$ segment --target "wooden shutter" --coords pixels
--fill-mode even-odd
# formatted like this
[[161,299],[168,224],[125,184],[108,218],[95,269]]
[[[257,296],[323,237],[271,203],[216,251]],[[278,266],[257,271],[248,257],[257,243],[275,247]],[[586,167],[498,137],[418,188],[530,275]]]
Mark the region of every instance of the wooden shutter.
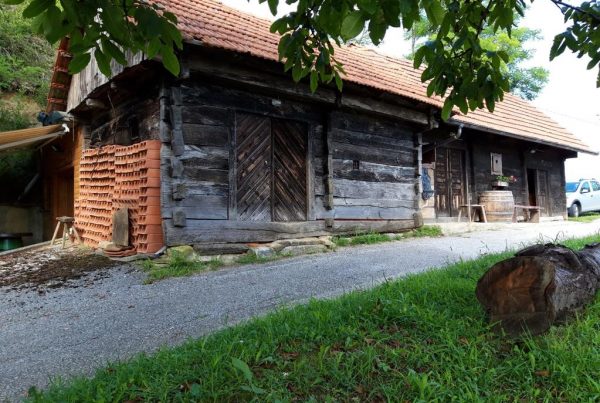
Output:
[[271,221],[271,199],[272,191],[271,168],[272,149],[270,119],[262,116],[243,114],[236,114],[236,121],[236,157],[237,171],[236,175],[237,185],[237,205],[238,219],[248,221]]
[[272,123],[273,147],[273,221],[303,221],[307,219],[307,195],[306,172],[307,138],[307,131],[304,124],[297,122],[273,119]]

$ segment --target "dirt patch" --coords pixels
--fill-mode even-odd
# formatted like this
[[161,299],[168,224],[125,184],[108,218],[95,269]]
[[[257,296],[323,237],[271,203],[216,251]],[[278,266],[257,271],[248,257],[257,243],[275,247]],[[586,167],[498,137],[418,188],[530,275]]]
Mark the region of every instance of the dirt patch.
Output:
[[75,247],[64,249],[57,247],[46,247],[32,250],[28,250],[0,257],[0,287],[7,287],[12,290],[16,290],[24,288],[54,288],[68,286],[72,287],[77,286],[77,280],[89,274],[94,273],[97,279],[108,275],[107,269],[120,264],[96,253],[91,250]]

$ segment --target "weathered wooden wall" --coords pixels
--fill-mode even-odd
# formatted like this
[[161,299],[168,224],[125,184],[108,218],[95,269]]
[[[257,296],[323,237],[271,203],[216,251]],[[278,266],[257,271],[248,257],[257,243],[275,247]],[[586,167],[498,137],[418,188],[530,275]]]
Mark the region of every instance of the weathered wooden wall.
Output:
[[[89,63],[83,70],[72,77],[68,94],[66,111],[70,111],[79,106],[87,97],[99,87],[109,82],[111,80],[100,72],[99,68],[94,58]],[[145,55],[140,52],[134,54],[128,51],[125,53],[127,61],[127,66],[122,66],[114,60],[111,61],[111,68],[113,73],[113,77],[123,72],[129,66],[135,66],[146,59]]]
[[143,141],[159,139],[160,119],[159,113],[158,88],[156,92],[148,91],[141,96],[133,97],[118,105],[112,105],[107,109],[97,111],[89,121],[86,135],[89,140],[88,147],[97,147],[114,144],[119,145],[129,145]]
[[[491,190],[491,183],[495,176],[491,174],[491,166],[490,153],[502,153],[503,176],[516,176],[517,182],[509,185],[509,189],[513,192],[516,204],[529,205],[527,173],[527,169],[543,170],[547,173],[547,199],[542,206],[546,210],[542,211],[542,216],[563,216],[565,212],[564,173],[564,163],[566,154],[560,150],[523,141],[476,132],[470,132],[468,136],[468,142],[471,150],[470,187],[472,202],[476,202],[480,193],[486,190]],[[531,153],[531,149],[537,152]]]
[[81,128],[76,126],[73,131],[64,135],[59,139],[41,149],[42,157],[41,171],[42,175],[43,191],[44,239],[50,239],[56,224],[56,216],[74,216],[74,202],[77,198],[79,193],[79,164],[83,142],[83,138]]
[[[324,210],[326,194],[323,181],[315,181],[318,185],[315,190],[317,211],[316,218],[332,217],[338,219],[412,219],[418,208],[417,193],[417,153],[414,130],[401,122],[378,118],[354,112],[334,111],[329,116],[328,134],[332,163],[333,187],[333,207],[332,211]],[[326,169],[326,158],[315,155],[316,178],[322,178]]]
[[[331,107],[253,92],[238,88],[208,83],[206,79],[196,77],[162,90],[160,100],[162,152],[161,193],[163,224],[168,245],[210,242],[244,242],[327,234],[332,232],[375,231],[395,231],[414,227],[418,208],[416,184],[416,164],[415,133],[409,126],[392,120],[362,115],[355,112],[331,111]],[[236,114],[249,114],[301,122],[308,130],[307,160],[307,222],[262,222],[238,220],[236,201]]]

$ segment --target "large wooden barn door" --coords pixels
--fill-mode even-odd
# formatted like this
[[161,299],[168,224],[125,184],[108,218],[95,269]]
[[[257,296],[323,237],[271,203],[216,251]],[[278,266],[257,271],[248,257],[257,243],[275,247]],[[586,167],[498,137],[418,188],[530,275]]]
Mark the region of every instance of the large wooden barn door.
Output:
[[306,162],[307,144],[306,129],[304,125],[297,122],[274,119],[272,123],[273,147],[273,221],[305,221],[307,216]]
[[236,149],[237,181],[237,205],[238,219],[248,221],[271,221],[271,203],[272,183],[271,179],[272,165],[272,159],[271,122],[269,118],[246,114],[238,114],[236,121],[236,136],[237,145]]
[[297,122],[254,115],[237,113],[236,122],[236,163],[237,167],[236,178],[237,192],[236,196],[238,219],[248,221],[303,221],[307,219],[307,182],[306,175],[307,131],[305,125]]
[[436,148],[435,181],[435,192],[436,214],[439,217],[447,217],[456,216],[460,205],[464,204],[464,151],[459,149],[441,148]]

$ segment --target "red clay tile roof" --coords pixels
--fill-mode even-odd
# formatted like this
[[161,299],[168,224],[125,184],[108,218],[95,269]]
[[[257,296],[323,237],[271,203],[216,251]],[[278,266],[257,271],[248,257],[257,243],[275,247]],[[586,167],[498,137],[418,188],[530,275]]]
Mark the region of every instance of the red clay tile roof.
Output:
[[[179,27],[183,34],[184,40],[201,42],[203,46],[225,49],[239,53],[244,53],[274,61],[278,60],[278,46],[280,35],[269,32],[271,21],[252,16],[224,5],[214,0],[170,0],[167,7],[178,16]],[[378,54],[367,49],[353,46],[336,49],[335,56],[342,63],[347,74],[344,80],[400,95],[439,107],[444,103],[441,99],[427,97],[420,79],[420,72],[413,69],[410,62],[391,58]]]
[[545,114],[536,108],[529,102],[517,96],[510,94],[505,94],[503,102],[497,103],[494,113],[481,109],[470,112],[466,115],[455,115],[452,120],[463,123],[467,126],[485,129],[502,134],[535,142],[557,145],[572,150],[596,154],[593,150],[579,138],[561,126]]
[[58,47],[50,85],[49,93],[47,99],[46,112],[49,113],[53,111],[66,111],[68,93],[71,81],[71,76],[68,71],[68,65],[72,57],[68,52],[69,41],[67,38],[63,38],[60,42]]
[[[186,41],[199,42],[202,46],[219,48],[239,53],[244,53],[274,61],[278,60],[277,47],[280,35],[269,33],[271,22],[242,12],[226,6],[214,0],[171,0],[165,2],[168,8],[177,15],[180,29]],[[463,123],[467,126],[536,142],[545,143],[576,151],[593,152],[586,144],[537,109],[530,103],[515,96],[507,94],[504,101],[496,104],[496,108],[493,114],[485,110],[478,110],[467,115],[456,115],[453,120]],[[344,64],[345,73],[344,80],[395,94],[438,107],[442,106],[443,101],[438,97],[426,97],[426,85],[420,81],[420,71],[413,69],[411,62],[382,55],[370,49],[354,46],[337,48],[335,57]]]

